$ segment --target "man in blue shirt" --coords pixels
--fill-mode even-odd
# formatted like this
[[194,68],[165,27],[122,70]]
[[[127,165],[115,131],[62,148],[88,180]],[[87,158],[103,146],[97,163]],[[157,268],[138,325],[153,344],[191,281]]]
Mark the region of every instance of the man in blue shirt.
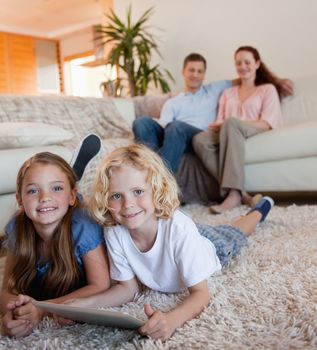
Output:
[[135,120],[133,124],[133,130],[136,141],[147,145],[152,149],[158,152],[166,162],[172,172],[176,175],[183,154],[191,150],[191,142],[194,135],[202,131],[208,129],[208,125],[216,119],[218,106],[218,101],[223,90],[232,86],[232,81],[221,81],[202,86],[206,70],[206,59],[201,55],[196,53],[192,53],[185,58],[182,72],[185,85],[184,91],[175,97],[168,100],[163,106],[160,117],[160,124],[150,117],[142,117]]

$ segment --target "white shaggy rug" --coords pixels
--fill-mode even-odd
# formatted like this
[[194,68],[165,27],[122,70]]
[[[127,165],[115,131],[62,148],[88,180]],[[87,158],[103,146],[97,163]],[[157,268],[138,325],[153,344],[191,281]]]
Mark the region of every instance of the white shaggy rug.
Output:
[[[209,305],[200,316],[192,320],[176,331],[171,339],[163,343],[140,337],[137,332],[84,324],[61,328],[56,325],[50,320],[44,320],[39,328],[31,335],[22,339],[10,339],[6,337],[0,337],[0,349],[148,349],[290,349],[317,349],[317,206],[291,206],[287,207],[275,207],[266,221],[257,228],[256,232],[249,240],[249,245],[228,269],[209,279],[209,286],[212,299]],[[125,306],[124,310],[143,318],[142,304],[149,302],[155,307],[167,310],[180,302],[184,295],[169,295],[146,290],[136,301]],[[203,223],[218,224],[227,222],[244,211],[244,206],[227,215],[211,216],[206,209],[200,206],[192,205],[183,208],[196,220]]]

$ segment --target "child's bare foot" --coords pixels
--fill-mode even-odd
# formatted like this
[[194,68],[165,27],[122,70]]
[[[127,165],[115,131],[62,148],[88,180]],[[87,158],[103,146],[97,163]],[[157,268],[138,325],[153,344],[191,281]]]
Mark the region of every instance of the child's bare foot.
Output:
[[252,208],[254,208],[256,205],[263,197],[261,194],[256,194],[253,196],[250,195],[246,192],[242,192],[241,200],[242,204],[246,205]]

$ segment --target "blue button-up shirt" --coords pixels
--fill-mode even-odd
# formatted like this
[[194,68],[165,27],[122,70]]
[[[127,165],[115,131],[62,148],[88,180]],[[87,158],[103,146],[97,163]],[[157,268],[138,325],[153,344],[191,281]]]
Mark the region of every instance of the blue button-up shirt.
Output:
[[216,82],[203,86],[195,93],[187,92],[183,92],[168,100],[164,105],[161,112],[160,122],[164,128],[169,123],[173,121],[181,121],[200,129],[204,130],[208,130],[208,125],[216,119],[218,110],[218,101],[222,92],[226,89],[232,86],[231,81],[225,80]]

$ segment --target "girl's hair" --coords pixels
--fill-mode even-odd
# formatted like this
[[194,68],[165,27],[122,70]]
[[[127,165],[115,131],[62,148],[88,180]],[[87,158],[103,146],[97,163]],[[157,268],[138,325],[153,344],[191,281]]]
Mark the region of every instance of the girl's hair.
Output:
[[262,61],[259,53],[257,49],[253,47],[249,46],[240,46],[235,52],[234,57],[236,57],[237,53],[241,51],[245,51],[250,52],[253,56],[255,60],[255,61],[260,62],[259,68],[256,70],[256,74],[255,83],[256,86],[269,83],[274,85],[277,90],[280,99],[282,99],[284,95],[283,87],[281,85],[278,78],[270,71]]
[[126,165],[129,165],[141,171],[147,171],[147,180],[151,186],[156,217],[161,218],[170,218],[179,205],[178,193],[178,189],[176,181],[174,177],[164,164],[163,160],[153,151],[143,145],[133,144],[126,147],[122,147],[115,150],[105,159],[98,171],[94,186],[93,195],[90,201],[90,209],[93,217],[102,225],[110,227],[116,225],[116,223],[111,214],[108,202],[109,200],[109,184],[114,171]]
[[[52,298],[64,295],[75,288],[79,279],[79,269],[74,255],[71,228],[71,220],[74,209],[79,206],[79,201],[77,197],[75,203],[68,211],[56,228],[49,246],[49,269],[41,283],[41,294],[48,298]],[[29,294],[35,282],[37,262],[41,259],[41,240],[35,229],[32,221],[28,218],[23,209],[19,209],[15,216],[16,221],[15,226],[16,241],[14,253],[16,257],[15,263],[8,281],[8,289],[13,293]],[[35,165],[40,164],[57,166],[66,175],[72,190],[76,187],[76,177],[72,169],[64,159],[54,154],[47,152],[43,152],[35,155],[29,159],[23,164],[18,173],[16,185],[17,189],[17,194],[22,195],[22,186],[26,173]]]

